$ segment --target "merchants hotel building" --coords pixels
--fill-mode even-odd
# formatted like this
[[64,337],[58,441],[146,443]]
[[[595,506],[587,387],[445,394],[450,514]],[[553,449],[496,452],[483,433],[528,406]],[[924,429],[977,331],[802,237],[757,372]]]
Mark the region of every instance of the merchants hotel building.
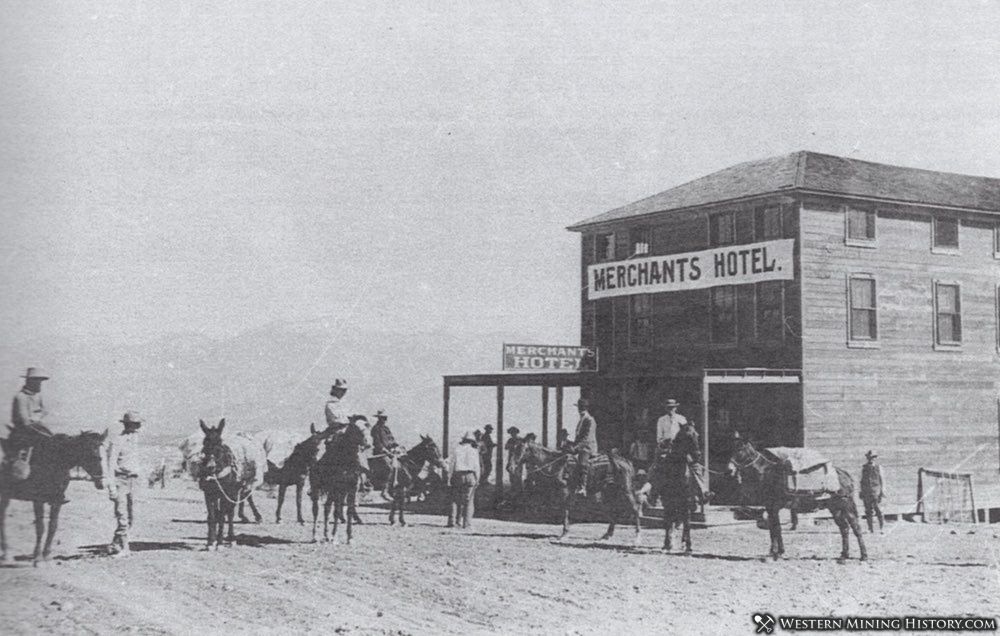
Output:
[[918,467],[973,473],[976,484],[997,482],[1000,379],[1000,179],[899,167],[807,152],[739,164],[570,226],[581,235],[581,345],[600,349],[598,376],[584,388],[594,402],[603,447],[626,447],[633,441],[650,442],[666,396],[681,400],[681,411],[702,430],[712,469],[725,462],[735,430],[767,446],[810,446],[855,473],[869,448],[879,453],[898,501],[915,498]]

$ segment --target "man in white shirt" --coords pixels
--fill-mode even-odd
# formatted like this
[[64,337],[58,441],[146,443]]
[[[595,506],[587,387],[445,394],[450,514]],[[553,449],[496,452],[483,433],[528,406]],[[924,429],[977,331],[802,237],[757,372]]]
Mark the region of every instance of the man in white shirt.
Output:
[[673,398],[668,398],[665,403],[666,413],[657,420],[657,435],[656,437],[657,445],[661,445],[666,440],[673,440],[681,428],[688,423],[685,417],[677,412],[680,403]]
[[334,430],[342,429],[348,425],[350,421],[350,416],[359,414],[351,410],[350,405],[343,399],[347,391],[347,383],[345,379],[337,378],[331,387],[330,392],[331,398],[326,402],[325,409],[325,418],[328,426]]
[[138,487],[140,468],[139,445],[139,430],[143,421],[135,411],[127,411],[120,421],[124,428],[119,436],[111,440],[108,447],[105,480],[109,497],[114,503],[114,512],[116,520],[116,528],[109,549],[109,554],[118,557],[128,556],[130,552],[128,533],[134,522],[135,507],[134,496]]
[[470,528],[470,520],[474,514],[474,502],[475,490],[479,480],[480,457],[472,432],[466,432],[448,460],[448,471],[451,499],[451,503],[447,527],[454,527],[457,523],[463,528]]

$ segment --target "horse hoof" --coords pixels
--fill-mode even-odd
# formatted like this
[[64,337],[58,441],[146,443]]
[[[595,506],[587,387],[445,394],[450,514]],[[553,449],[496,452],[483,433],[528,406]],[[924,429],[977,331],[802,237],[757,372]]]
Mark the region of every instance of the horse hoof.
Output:
[[862,554],[859,559],[861,562],[865,562],[868,561],[868,557],[867,554]]
[[297,523],[302,526],[304,526],[306,522],[303,520],[298,520],[298,522]]
[[691,547],[689,546],[687,546],[684,550],[684,554],[688,555],[692,554],[693,551]]
[[275,521],[275,525],[276,524],[280,525],[282,522],[283,521],[279,518],[278,517]]
[[405,521],[400,521],[400,527],[405,527],[407,525]]

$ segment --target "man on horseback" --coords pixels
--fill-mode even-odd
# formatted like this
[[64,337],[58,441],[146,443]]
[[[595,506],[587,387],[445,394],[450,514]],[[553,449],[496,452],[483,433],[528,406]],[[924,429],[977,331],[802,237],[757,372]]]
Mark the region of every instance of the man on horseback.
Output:
[[24,385],[15,396],[12,403],[10,432],[7,442],[7,455],[4,459],[3,476],[18,481],[28,478],[28,465],[33,446],[39,436],[50,437],[53,433],[42,423],[47,414],[41,395],[41,384],[50,377],[40,368],[28,367],[24,376]]
[[657,434],[656,439],[657,445],[661,444],[666,440],[673,440],[682,427],[688,423],[685,417],[676,411],[680,404],[675,398],[668,398],[665,402],[666,413],[657,420]]
[[123,425],[123,432],[109,443],[105,476],[109,498],[114,504],[114,512],[116,520],[116,528],[108,550],[111,556],[124,557],[130,554],[128,533],[134,522],[134,497],[139,479],[140,461],[138,446],[139,437],[138,433],[143,421],[135,411],[127,411],[119,422]]
[[388,416],[384,409],[379,409],[375,415],[376,422],[371,430],[371,435],[375,460],[379,464],[384,466],[387,477],[381,495],[385,499],[390,499],[388,491],[395,481],[398,457],[404,451],[395,440],[393,434],[387,425]]
[[338,378],[331,387],[330,392],[331,397],[326,403],[324,411],[327,424],[334,431],[342,429],[349,423],[349,418],[356,413],[344,399],[348,388],[346,380]]
[[589,401],[582,397],[577,403],[580,419],[578,423],[572,448],[576,452],[577,460],[577,487],[576,494],[585,496],[587,492],[587,485],[590,456],[597,454],[596,421],[589,412]]

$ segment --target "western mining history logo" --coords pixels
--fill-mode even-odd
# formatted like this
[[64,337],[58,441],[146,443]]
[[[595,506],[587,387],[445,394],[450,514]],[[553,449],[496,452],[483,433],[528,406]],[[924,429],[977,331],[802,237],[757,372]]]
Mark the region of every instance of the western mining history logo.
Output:
[[798,616],[781,616],[776,618],[770,614],[762,612],[753,614],[752,618],[757,634],[772,634],[776,629],[793,632],[858,631],[968,631],[991,632],[997,631],[997,619],[988,617],[919,617],[909,616],[887,617],[842,617],[830,616],[820,617]]

